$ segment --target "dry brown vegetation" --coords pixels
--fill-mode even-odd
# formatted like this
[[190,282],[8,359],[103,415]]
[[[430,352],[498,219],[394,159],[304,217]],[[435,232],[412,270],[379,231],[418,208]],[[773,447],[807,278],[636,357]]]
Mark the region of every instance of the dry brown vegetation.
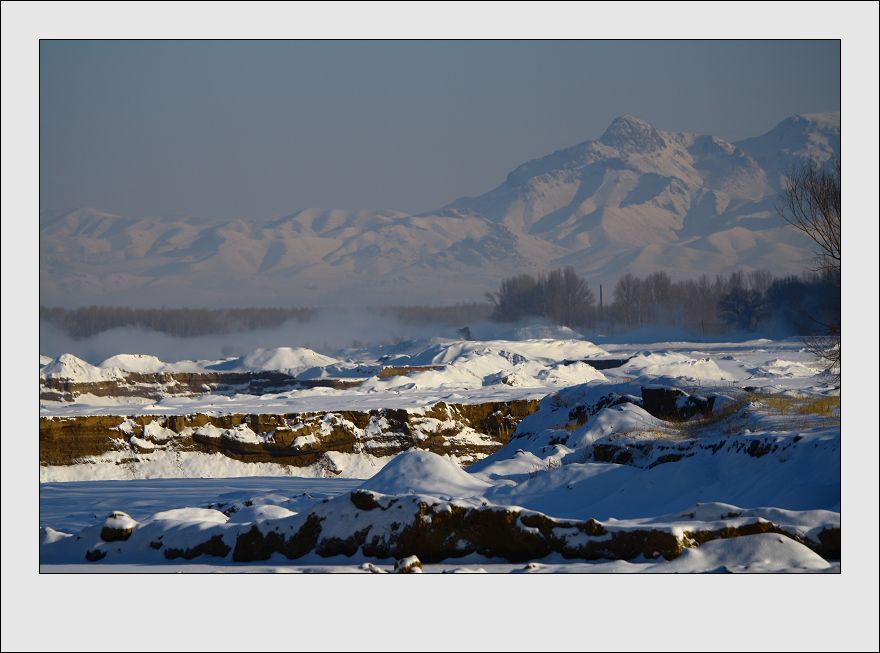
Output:
[[828,396],[810,397],[753,393],[749,395],[749,401],[759,402],[775,414],[784,415],[815,415],[825,417],[832,417],[839,416],[840,402],[840,396]]
[[388,366],[379,371],[378,378],[384,379],[399,376],[408,376],[413,373],[416,373],[435,370],[442,370],[444,366],[440,365],[433,365],[431,366]]

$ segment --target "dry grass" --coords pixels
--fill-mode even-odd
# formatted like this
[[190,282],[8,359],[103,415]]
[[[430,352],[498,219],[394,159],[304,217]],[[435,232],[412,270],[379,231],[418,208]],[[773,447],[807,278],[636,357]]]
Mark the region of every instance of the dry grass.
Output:
[[755,395],[752,400],[764,405],[771,412],[781,415],[787,415],[793,412],[801,400],[795,397],[783,395]]
[[698,437],[707,429],[714,426],[722,427],[721,422],[729,420],[727,424],[723,425],[722,432],[729,434],[740,431],[740,420],[732,420],[730,419],[742,409],[746,402],[744,401],[736,401],[730,405],[707,416],[692,419],[677,425],[682,435],[689,438]]
[[839,415],[840,403],[840,397],[831,396],[811,398],[806,400],[795,409],[800,414],[808,414],[832,417]]
[[749,396],[749,400],[761,403],[773,412],[780,415],[814,415],[826,417],[833,417],[839,414],[840,398],[836,396],[804,397],[781,395],[759,394],[753,394]]

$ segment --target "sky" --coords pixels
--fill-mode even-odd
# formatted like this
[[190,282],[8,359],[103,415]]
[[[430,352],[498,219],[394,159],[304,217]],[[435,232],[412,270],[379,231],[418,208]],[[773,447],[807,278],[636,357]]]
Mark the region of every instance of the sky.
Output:
[[479,195],[498,185],[513,168],[528,160],[600,135],[616,115],[633,114],[663,129],[709,133],[732,141],[764,133],[790,114],[839,111],[840,51],[836,41],[42,41],[40,45],[40,203],[44,212],[94,206],[134,217],[157,216],[203,220],[262,219],[287,215],[301,208],[390,209],[417,213],[436,209],[462,196]]

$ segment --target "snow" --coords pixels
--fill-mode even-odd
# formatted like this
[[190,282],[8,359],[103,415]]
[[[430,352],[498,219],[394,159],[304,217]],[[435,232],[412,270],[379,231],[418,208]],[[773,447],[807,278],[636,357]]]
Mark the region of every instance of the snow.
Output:
[[41,465],[39,469],[41,483],[78,481],[107,480],[129,481],[137,479],[257,477],[265,476],[313,478],[339,474],[346,478],[365,478],[373,475],[387,463],[390,457],[377,456],[367,453],[357,454],[332,451],[326,453],[322,459],[312,465],[301,467],[295,467],[268,462],[245,462],[219,454],[154,448],[150,453],[134,454],[130,451],[111,451],[98,456],[86,456],[76,465]]
[[214,367],[218,370],[231,371],[275,371],[282,372],[290,376],[297,376],[310,369],[324,367],[338,363],[338,360],[304,347],[278,347],[266,349],[257,349],[242,357]]
[[399,454],[372,478],[362,485],[363,489],[385,494],[405,494],[410,493],[440,496],[466,497],[481,493],[490,487],[489,483],[480,480],[469,474],[447,457],[422,450],[411,450]]
[[633,356],[621,367],[616,369],[616,373],[632,376],[659,377],[679,377],[690,382],[715,382],[731,380],[711,357],[698,358],[675,352],[664,352],[642,351]]
[[126,513],[119,511],[114,511],[106,518],[103,524],[104,528],[119,530],[131,529],[137,526],[138,522],[131,518],[131,516]]
[[98,367],[105,369],[118,369],[126,372],[147,373],[158,373],[166,370],[166,364],[164,363],[155,356],[143,354],[119,354],[106,359]]
[[261,444],[266,442],[266,437],[259,435],[249,428],[248,424],[241,424],[229,429],[222,429],[207,423],[206,425],[195,428],[192,433],[202,436],[212,438],[224,439],[237,442],[255,444]]
[[[322,387],[284,390],[260,396],[240,393],[167,394],[161,386],[150,386],[150,397],[98,396],[87,391],[74,397],[72,402],[41,399],[41,414],[58,416],[118,414],[129,415],[209,413],[281,413],[426,407],[442,400],[448,403],[476,403],[541,398],[556,389],[592,381],[621,382],[631,378],[682,386],[715,386],[724,393],[730,387],[753,386],[767,392],[824,392],[831,388],[828,376],[819,373],[819,367],[797,339],[786,341],[748,341],[741,343],[697,343],[675,342],[655,343],[649,351],[641,344],[604,344],[602,348],[583,340],[544,341],[443,341],[409,343],[394,348],[378,347],[350,352],[359,358],[322,367],[311,367],[299,377],[363,381],[360,385],[344,389]],[[413,366],[436,365],[439,369],[409,372],[406,376],[378,378],[378,371],[387,366]],[[623,366],[599,371],[589,366],[590,359],[627,359]],[[217,365],[215,361],[184,361],[164,364],[171,370],[187,366],[205,369]],[[96,368],[95,375],[102,379],[108,371]],[[399,350],[388,355],[389,348]]]
[[229,519],[230,523],[251,523],[259,521],[282,519],[298,514],[281,506],[269,504],[267,505],[257,505],[245,507],[233,513]]
[[106,381],[118,378],[121,374],[119,370],[99,368],[71,354],[63,354],[40,368],[40,379],[58,379],[81,383]]
[[828,562],[805,546],[788,537],[775,534],[757,534],[729,539],[709,541],[697,548],[685,550],[679,558],[653,566],[644,571],[651,573],[705,573],[720,572],[733,573],[827,571],[832,567]]
[[[599,520],[607,534],[592,537],[562,522],[552,530],[569,547],[618,532],[652,530],[675,536],[688,548],[675,560],[574,562],[552,557],[524,565],[475,557],[424,566],[425,572],[484,569],[537,573],[548,571],[678,572],[838,572],[838,561],[820,556],[820,533],[840,528],[840,426],[837,412],[815,414],[797,409],[815,398],[838,395],[799,342],[607,344],[600,348],[585,341],[442,341],[387,357],[332,363],[343,367],[438,365],[440,369],[369,381],[353,390],[293,390],[275,395],[213,395],[160,399],[145,408],[185,412],[288,413],[291,405],[310,408],[320,433],[329,433],[344,417],[326,408],[410,406],[414,430],[424,438],[449,428],[448,420],[417,415],[430,401],[471,402],[500,397],[542,397],[538,411],[521,421],[506,446],[464,469],[459,459],[413,448],[390,458],[370,455],[383,432],[383,415],[374,415],[362,430],[345,420],[363,446],[362,453],[326,452],[311,466],[294,468],[273,463],[245,463],[223,455],[178,450],[174,432],[152,419],[140,433],[131,417],[120,418],[120,430],[138,447],[84,458],[75,466],[41,466],[41,563],[48,572],[82,561],[87,545],[107,554],[97,566],[144,564],[164,570],[167,561],[148,545],[161,535],[164,546],[186,549],[217,535],[228,547],[254,524],[290,535],[310,512],[322,517],[321,537],[346,539],[369,525],[371,537],[394,538],[394,524],[454,509],[534,511],[559,520]],[[663,421],[649,414],[641,405],[641,388],[658,384],[714,399],[713,415],[683,423]],[[362,552],[335,562],[313,553],[294,562],[271,560],[271,568],[390,571],[394,561],[366,559]],[[183,432],[262,446],[270,437],[243,424],[227,429],[207,425]],[[356,488],[371,492],[380,509],[364,511],[338,493]],[[116,530],[132,529],[131,539],[110,546],[99,541],[99,529],[111,523]],[[775,410],[751,393],[755,387],[763,394],[784,394],[794,410]],[[598,372],[583,361],[592,357],[627,360],[622,366]],[[699,531],[734,533],[738,537],[697,543],[687,534]],[[483,444],[485,435],[466,428],[454,438],[463,443]],[[302,434],[292,440],[297,448],[317,443],[316,435]],[[737,534],[767,523],[782,533]],[[43,414],[64,414],[63,404],[43,402]],[[92,372],[68,359],[62,363],[82,377]],[[428,501],[429,514],[419,514],[419,501]],[[234,567],[229,555],[215,564]],[[503,382],[509,376],[532,387]]]
[[154,444],[150,442],[134,435],[129,438],[129,442],[140,450],[154,450],[155,448]]
[[449,341],[436,343],[414,356],[391,360],[390,364],[403,365],[435,365],[455,363],[461,360],[472,360],[476,354],[494,354],[499,355],[513,362],[517,361],[517,355],[522,359],[556,362],[566,360],[577,360],[607,356],[607,352],[591,342],[580,339],[557,340],[553,339],[535,339],[529,340]]
[[409,371],[405,376],[370,379],[362,387],[378,391],[411,389],[466,390],[503,385],[514,387],[552,387],[574,382],[605,378],[601,372],[580,360],[604,356],[607,352],[586,340],[542,340],[517,341],[451,341],[435,343],[419,353],[389,359],[386,363],[390,367],[439,368]]
[[815,365],[807,365],[798,361],[793,361],[777,358],[766,362],[764,365],[751,370],[752,374],[763,376],[794,377],[800,377],[813,376],[822,372],[822,367]]
[[[343,478],[304,478],[269,476],[249,476],[221,478],[161,478],[120,481],[88,481],[40,484],[40,526],[46,528],[54,527],[63,531],[80,530],[101,520],[112,510],[123,510],[141,522],[153,515],[187,506],[204,508],[210,505],[222,505],[249,500],[255,505],[276,505],[291,497],[296,503],[287,505],[309,505],[301,502],[311,496],[316,501],[354,489],[364,481],[359,479]],[[274,497],[271,504],[266,504],[266,497]]]
[[152,515],[152,520],[157,521],[166,521],[189,522],[195,521],[213,523],[225,523],[230,520],[226,515],[219,511],[211,509],[197,508],[179,508],[159,512]]
[[144,437],[155,443],[163,443],[180,436],[174,431],[162,426],[155,420],[154,420],[144,426],[143,433]]

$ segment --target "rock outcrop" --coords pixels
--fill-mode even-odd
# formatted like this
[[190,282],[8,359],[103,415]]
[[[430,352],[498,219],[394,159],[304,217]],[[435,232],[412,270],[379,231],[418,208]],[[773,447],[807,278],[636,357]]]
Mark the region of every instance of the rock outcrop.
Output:
[[537,409],[538,402],[532,399],[469,405],[438,403],[424,410],[383,409],[379,410],[281,414],[175,415],[44,417],[40,418],[40,464],[45,465],[70,465],[110,452],[128,452],[132,455],[121,462],[133,462],[157,450],[192,451],[221,454],[244,462],[270,462],[301,467],[317,463],[327,452],[366,453],[376,456],[387,456],[415,447],[472,460],[484,457],[502,447],[522,419]]

